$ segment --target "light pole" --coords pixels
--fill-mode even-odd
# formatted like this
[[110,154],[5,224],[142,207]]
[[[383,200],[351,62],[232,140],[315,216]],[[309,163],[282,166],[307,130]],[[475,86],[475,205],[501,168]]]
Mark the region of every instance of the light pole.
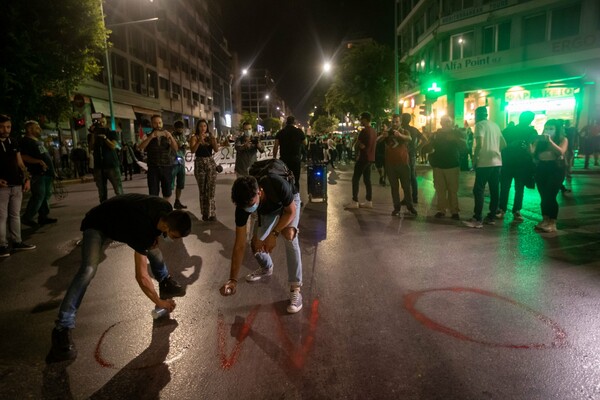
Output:
[[398,0],[394,0],[394,70],[395,94],[394,103],[395,113],[399,114],[399,79],[398,50],[398,37],[397,33],[398,23]]

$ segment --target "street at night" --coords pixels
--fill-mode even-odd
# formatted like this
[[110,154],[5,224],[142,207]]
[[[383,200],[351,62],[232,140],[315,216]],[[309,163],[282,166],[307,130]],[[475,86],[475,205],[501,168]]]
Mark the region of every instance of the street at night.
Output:
[[[60,201],[53,199],[51,215],[59,222],[36,230],[24,229],[24,240],[38,246],[32,251],[15,253],[1,261],[2,279],[0,397],[7,399],[28,398],[59,399],[459,399],[600,399],[600,250],[599,167],[584,171],[578,158],[572,182],[573,192],[560,198],[559,232],[540,234],[533,229],[540,219],[538,191],[526,189],[522,223],[514,223],[511,216],[480,229],[469,229],[456,220],[433,218],[433,189],[430,167],[419,165],[420,198],[417,216],[392,217],[389,187],[374,186],[373,209],[345,210],[342,205],[350,199],[351,164],[329,172],[328,203],[308,203],[305,174],[302,180],[303,207],[299,226],[304,278],[303,309],[297,314],[287,314],[288,290],[282,237],[273,254],[275,269],[272,278],[251,284],[241,279],[235,296],[222,297],[217,290],[228,277],[234,234],[234,207],[229,198],[233,174],[220,174],[217,183],[217,222],[199,221],[198,189],[191,179],[181,198],[194,216],[191,235],[172,244],[160,243],[171,274],[188,289],[169,318],[153,320],[150,314],[153,305],[140,290],[134,276],[133,250],[115,241],[108,248],[80,308],[73,337],[79,352],[76,361],[48,364],[44,360],[50,346],[50,335],[59,305],[81,259],[79,224],[84,214],[98,202],[94,182],[65,185],[69,195]],[[462,172],[459,196],[462,219],[471,218],[473,173]],[[123,184],[126,193],[148,193],[144,176],[138,175]],[[257,264],[247,249],[242,275],[254,270]]]

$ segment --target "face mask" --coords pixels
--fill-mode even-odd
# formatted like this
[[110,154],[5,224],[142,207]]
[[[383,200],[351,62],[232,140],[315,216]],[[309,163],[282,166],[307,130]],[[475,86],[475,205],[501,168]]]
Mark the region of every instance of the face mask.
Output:
[[257,210],[259,206],[259,201],[252,206],[245,208],[244,207],[244,211],[248,212],[249,213],[253,213]]
[[250,130],[246,130],[245,132],[245,136],[248,137],[252,135],[252,131]]
[[553,136],[555,133],[555,128],[551,127],[547,127],[549,128],[545,128],[543,133],[546,135]]

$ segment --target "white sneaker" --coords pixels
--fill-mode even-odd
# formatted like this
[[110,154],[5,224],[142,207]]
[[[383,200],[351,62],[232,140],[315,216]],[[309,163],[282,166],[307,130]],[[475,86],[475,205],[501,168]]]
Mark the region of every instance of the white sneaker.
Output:
[[296,313],[301,310],[303,305],[302,302],[302,296],[300,292],[300,288],[297,288],[290,291],[290,303],[287,308],[288,313]]
[[260,267],[245,277],[246,281],[250,282],[254,282],[259,280],[265,277],[271,276],[273,272],[273,268],[264,268]]
[[548,223],[540,228],[538,228],[547,233],[556,232],[557,230],[556,223],[552,221],[548,221]]
[[544,219],[542,221],[538,223],[535,227],[535,229],[540,230],[544,230],[544,228],[548,225],[549,221],[550,220]]
[[469,219],[471,220],[463,221],[463,224],[468,227],[479,229],[483,227],[483,222],[478,220],[474,218]]
[[344,208],[347,209],[358,209],[359,207],[359,203],[357,202],[353,201],[349,203],[344,205]]
[[359,207],[362,208],[369,208],[369,209],[373,208],[373,206],[372,201],[366,201],[363,203],[359,203]]

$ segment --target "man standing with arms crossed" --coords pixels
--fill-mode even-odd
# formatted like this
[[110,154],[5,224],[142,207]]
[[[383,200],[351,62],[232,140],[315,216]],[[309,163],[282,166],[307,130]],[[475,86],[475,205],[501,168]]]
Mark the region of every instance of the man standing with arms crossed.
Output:
[[[474,201],[474,217],[467,221],[462,222],[467,226],[473,228],[483,228],[483,223],[495,225],[495,217],[498,210],[499,192],[499,181],[502,162],[501,151],[506,147],[506,143],[497,124],[487,119],[488,115],[487,108],[484,106],[475,109],[475,118],[476,122],[474,136],[475,145],[473,157],[473,162],[476,175],[473,189]],[[489,214],[482,220],[482,214],[484,202],[484,194],[486,183],[489,187],[490,197]]]

